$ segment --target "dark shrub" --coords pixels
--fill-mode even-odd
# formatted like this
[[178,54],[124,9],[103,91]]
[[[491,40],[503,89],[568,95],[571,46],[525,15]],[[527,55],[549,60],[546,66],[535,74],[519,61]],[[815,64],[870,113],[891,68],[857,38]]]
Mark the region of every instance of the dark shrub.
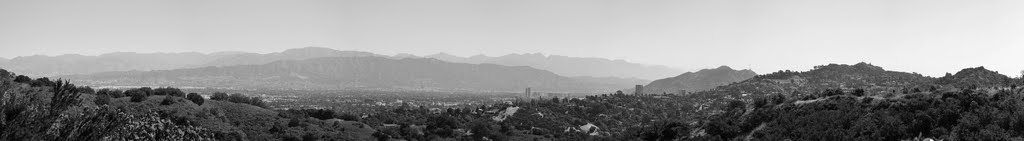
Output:
[[166,95],[180,97],[184,97],[185,95],[185,93],[179,89],[177,88],[167,87],[163,87],[165,88],[160,88],[154,89],[154,94],[157,95]]
[[138,102],[145,101],[147,99],[148,95],[144,93],[128,93],[128,94],[131,98],[130,102]]
[[204,102],[204,98],[200,95],[196,93],[190,93],[186,96],[186,100],[187,99],[198,105],[202,105]]
[[210,98],[211,100],[215,100],[222,101],[229,99],[227,98],[229,97],[227,93],[219,92],[215,92]]
[[250,99],[246,96],[239,93],[234,93],[236,94],[230,94],[232,95],[228,96],[227,101],[235,103],[249,103],[249,101]]
[[857,96],[864,96],[865,94],[865,90],[863,89],[859,89],[859,88],[855,90],[854,91],[852,94],[852,95]]
[[119,98],[124,97],[126,96],[123,91],[114,89],[115,90],[110,90],[107,95],[108,95],[113,98]]
[[153,90],[148,87],[141,87],[143,88],[139,88],[129,89],[125,91],[124,90],[125,95],[131,96],[138,95],[142,95],[149,96],[154,94]]
[[95,94],[95,90],[90,87],[86,86],[81,86],[76,88],[78,92],[88,94]]
[[356,121],[360,120],[360,117],[356,115],[348,113],[344,113],[340,115],[337,118],[348,121]]
[[23,75],[19,75],[15,78],[14,82],[23,83],[29,83],[33,80],[31,78]]
[[165,96],[165,98],[161,101],[161,105],[168,105],[175,104],[176,102],[176,97],[172,96]]
[[95,102],[96,105],[105,105],[110,103],[111,99],[112,98],[108,95],[97,95],[97,96],[94,102]]

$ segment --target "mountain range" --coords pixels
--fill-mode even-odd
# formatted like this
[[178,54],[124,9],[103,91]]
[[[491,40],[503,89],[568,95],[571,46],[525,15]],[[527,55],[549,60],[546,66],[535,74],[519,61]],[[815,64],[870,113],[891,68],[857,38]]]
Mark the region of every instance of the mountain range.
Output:
[[495,57],[491,57],[482,55],[477,55],[469,57],[461,57],[439,52],[438,54],[424,56],[424,57],[437,59],[451,62],[477,64],[494,64],[510,66],[528,66],[540,69],[548,70],[560,75],[569,76],[615,77],[626,78],[635,78],[651,80],[674,76],[682,73],[682,71],[663,66],[633,63],[622,60],[612,60],[603,58],[585,57],[572,57],[557,55],[546,55],[538,53],[524,54],[512,54]]
[[601,58],[584,58],[553,55],[546,56],[539,54],[512,54],[499,57],[489,57],[481,55],[465,58],[444,54],[429,55],[422,57],[410,54],[399,54],[390,56],[358,51],[341,51],[329,48],[315,47],[305,47],[285,50],[281,52],[263,54],[242,52],[219,52],[206,54],[193,52],[179,53],[136,53],[126,52],[110,53],[97,56],[87,56],[74,54],[55,56],[44,56],[40,55],[17,57],[9,60],[0,58],[0,67],[34,76],[49,76],[83,74],[114,71],[140,71],[182,69],[216,66],[253,65],[265,64],[283,60],[300,60],[325,57],[385,57],[394,59],[413,58],[434,58],[440,60],[457,63],[484,64],[495,64],[509,66],[526,66],[551,71],[559,75],[573,77],[581,76],[603,78],[609,77],[626,78],[636,78],[650,80],[676,75],[682,72],[663,66],[655,66],[632,63],[621,60],[612,60]]
[[426,58],[395,59],[380,57],[326,57],[303,60],[285,60],[259,65],[243,65],[216,67],[218,66],[187,69],[147,71],[108,72],[85,75],[70,75],[61,77],[76,80],[78,84],[94,85],[136,86],[140,85],[185,87],[190,86],[217,87],[249,89],[329,89],[374,88],[409,90],[458,90],[518,92],[530,86],[534,91],[553,92],[578,92],[582,93],[607,92],[624,86],[606,83],[598,83],[593,80],[579,80],[558,75],[548,71],[522,66],[506,66],[490,64],[476,64],[454,63]]

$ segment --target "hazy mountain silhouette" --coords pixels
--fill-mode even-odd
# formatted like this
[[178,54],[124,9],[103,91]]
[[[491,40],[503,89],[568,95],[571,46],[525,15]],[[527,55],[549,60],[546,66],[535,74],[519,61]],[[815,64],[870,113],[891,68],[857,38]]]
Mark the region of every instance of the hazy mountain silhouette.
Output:
[[97,56],[86,56],[74,54],[55,56],[44,56],[40,55],[19,57],[0,63],[0,67],[7,68],[10,70],[34,76],[50,76],[70,74],[83,74],[112,71],[147,70],[177,69],[206,63],[211,60],[225,56],[223,55],[211,55],[193,52],[179,53],[140,53],[119,52],[115,53],[110,53]]
[[634,85],[650,83],[651,81],[649,80],[633,78],[629,78],[609,77],[600,77],[582,76],[579,76],[575,77],[569,77],[571,78],[582,81],[590,83],[606,85],[607,86],[617,86],[620,88],[623,86],[634,86]]
[[199,67],[212,66],[223,66],[246,65],[251,65],[264,64],[276,61],[285,60],[300,60],[325,57],[359,57],[382,56],[373,53],[356,51],[341,51],[328,48],[318,47],[307,47],[303,48],[289,49],[281,52],[265,54],[249,53],[240,53],[217,59],[205,64],[199,66]]
[[758,74],[750,70],[735,70],[727,66],[722,66],[714,69],[705,69],[695,72],[688,72],[674,77],[656,80],[652,82],[644,87],[644,93],[652,94],[673,93],[678,94],[680,90],[685,90],[688,92],[702,91],[736,82],[742,81],[753,77]]
[[515,67],[487,64],[452,63],[433,59],[392,59],[380,57],[331,57],[302,60],[288,60],[259,65],[249,65],[153,71],[112,72],[84,75],[63,76],[88,85],[146,85],[169,86],[192,86],[271,89],[337,89],[360,88],[384,88],[410,90],[470,90],[493,91],[512,91],[517,92],[527,87],[531,87],[536,91],[559,92],[607,92],[614,88],[624,87],[583,81],[557,75],[548,71],[527,67]]
[[461,57],[443,53],[431,55],[423,57],[437,59],[452,62],[478,64],[485,63],[512,66],[528,66],[540,69],[548,70],[560,75],[567,76],[582,76],[605,77],[636,78],[652,80],[680,74],[682,71],[662,66],[640,64],[627,62],[623,60],[612,60],[603,58],[583,57],[572,57],[556,55],[545,55],[537,53],[529,54],[512,54],[496,57],[491,57],[480,55],[469,57]]
[[486,63],[510,66],[527,66],[551,71],[564,76],[579,76],[610,77],[652,79],[678,74],[677,70],[661,66],[653,66],[631,63],[620,60],[611,60],[600,58],[585,58],[569,57],[554,55],[546,56],[539,54],[515,54],[498,57],[490,57],[479,55],[467,58],[450,55],[444,53],[421,57],[410,54],[400,54],[392,56],[386,56],[368,52],[354,51],[341,51],[333,49],[320,47],[306,47],[302,48],[290,49],[280,52],[263,54],[242,52],[219,52],[207,54],[190,52],[186,53],[136,53],[124,52],[104,54],[99,56],[85,56],[76,54],[55,56],[44,56],[40,55],[20,57],[5,61],[0,58],[0,66],[15,71],[37,76],[48,76],[84,74],[113,71],[135,71],[162,70],[205,67],[212,66],[256,65],[285,60],[300,60],[325,57],[385,57],[394,59],[417,58],[433,58],[449,62],[477,64]]

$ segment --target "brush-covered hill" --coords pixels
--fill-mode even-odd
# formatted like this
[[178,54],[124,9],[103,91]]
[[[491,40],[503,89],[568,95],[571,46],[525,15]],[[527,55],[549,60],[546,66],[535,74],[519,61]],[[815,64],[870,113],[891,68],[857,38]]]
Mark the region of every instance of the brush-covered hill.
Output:
[[644,93],[651,94],[674,93],[678,94],[682,90],[689,92],[702,91],[711,89],[716,87],[730,84],[736,82],[742,81],[753,77],[758,74],[750,70],[735,70],[727,66],[722,66],[714,69],[705,69],[695,72],[688,72],[674,77],[656,80],[645,86],[644,87]]
[[[801,97],[788,97],[784,95],[775,95],[746,101],[732,100],[718,112],[706,117],[699,127],[692,130],[702,131],[684,138],[691,140],[1020,140],[1024,138],[1022,119],[1024,111],[1019,107],[1024,106],[1024,88],[1018,87],[1024,80],[1011,78],[983,68],[983,67],[964,69],[954,75],[950,74],[938,79],[922,79],[914,81],[899,81],[888,79],[878,79],[890,82],[871,85],[848,85],[847,88],[870,87],[902,87],[903,90],[889,91],[862,91],[846,89],[835,89],[811,93]],[[836,82],[841,82],[851,77],[827,79]],[[893,75],[885,75],[881,77],[893,77]],[[872,77],[852,77],[868,79]],[[932,88],[923,88],[917,86],[926,86]]]
[[977,67],[975,68],[966,68],[960,71],[955,74],[950,74],[948,73],[944,76],[939,78],[936,83],[944,85],[950,85],[958,87],[977,87],[998,86],[1007,85],[1013,83],[1012,78],[1001,74],[997,72],[986,69],[983,67]]
[[335,57],[303,60],[279,61],[261,65],[250,65],[154,71],[113,72],[84,75],[63,76],[75,80],[83,84],[133,86],[143,85],[160,86],[187,86],[268,89],[330,89],[375,88],[421,90],[462,90],[485,91],[509,91],[518,92],[527,87],[532,87],[535,91],[558,92],[606,92],[614,88],[623,87],[583,81],[557,75],[550,72],[529,67],[515,67],[487,64],[473,64],[451,63],[433,59],[403,59],[399,60],[377,57]]
[[707,94],[726,95],[734,97],[740,97],[761,96],[771,94],[804,94],[818,92],[828,89],[852,89],[859,88],[871,91],[886,91],[921,85],[929,85],[936,79],[915,73],[911,73],[885,70],[881,67],[862,62],[854,65],[838,64],[833,64],[818,66],[811,70],[804,72],[788,71],[781,71],[763,75],[759,75],[747,80],[724,86],[719,87],[702,93]]

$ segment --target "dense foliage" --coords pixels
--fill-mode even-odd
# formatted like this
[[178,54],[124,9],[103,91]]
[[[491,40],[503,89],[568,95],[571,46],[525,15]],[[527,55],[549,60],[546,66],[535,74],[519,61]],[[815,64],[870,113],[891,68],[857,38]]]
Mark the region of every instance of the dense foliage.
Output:
[[13,73],[0,69],[0,113],[0,140],[209,140],[204,128],[185,125],[173,124],[168,120],[147,112],[128,112],[124,108],[102,105],[91,105],[82,102],[83,98],[96,96],[83,96],[87,90],[61,80],[53,82],[46,79],[40,79],[25,81],[31,78],[20,76],[15,77]]

